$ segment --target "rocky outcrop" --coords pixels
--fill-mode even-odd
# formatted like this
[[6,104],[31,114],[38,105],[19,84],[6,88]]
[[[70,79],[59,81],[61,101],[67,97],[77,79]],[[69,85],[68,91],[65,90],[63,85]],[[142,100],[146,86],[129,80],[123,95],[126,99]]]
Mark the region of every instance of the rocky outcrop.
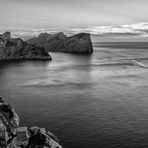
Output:
[[59,143],[59,141],[57,137],[52,133],[44,128],[34,127],[30,127],[32,128],[28,129],[29,135],[30,135],[28,141],[27,147],[31,147],[43,145],[49,147],[58,148],[62,148],[62,147]]
[[26,60],[51,60],[51,57],[44,47],[39,46],[37,45],[29,44],[21,39],[19,38],[14,38],[16,39],[11,38],[11,36],[10,32],[5,32],[4,34],[0,35],[0,60],[19,60],[17,59]]
[[61,32],[54,35],[49,34],[47,33],[43,33],[38,36],[39,37],[32,38],[26,41],[30,44],[36,44],[45,47],[46,50],[48,51],[57,52],[61,52],[76,53],[91,54],[93,51],[92,42],[89,33],[80,33],[70,37],[68,37]]
[[62,148],[62,147],[59,143],[59,141],[57,137],[52,133],[46,129],[44,128],[37,127],[35,126],[30,128],[26,127],[20,127],[19,125],[20,121],[19,117],[12,106],[10,106],[10,104],[4,102],[4,101],[1,97],[0,100],[0,148],[34,148],[38,147],[57,148]]

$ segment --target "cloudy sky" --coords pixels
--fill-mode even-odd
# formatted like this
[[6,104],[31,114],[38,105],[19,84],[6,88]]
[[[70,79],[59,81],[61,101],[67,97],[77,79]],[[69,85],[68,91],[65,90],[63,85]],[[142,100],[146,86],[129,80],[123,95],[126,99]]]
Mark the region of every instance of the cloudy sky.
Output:
[[148,33],[148,0],[0,0],[0,31],[9,30],[15,33],[13,35],[27,35],[31,34],[35,35],[41,32],[45,32],[45,31],[53,33],[57,31],[62,31],[75,33],[84,31],[89,32],[103,39],[108,39],[108,37],[114,39],[119,38],[123,38],[123,41],[125,38],[142,39],[147,39]]

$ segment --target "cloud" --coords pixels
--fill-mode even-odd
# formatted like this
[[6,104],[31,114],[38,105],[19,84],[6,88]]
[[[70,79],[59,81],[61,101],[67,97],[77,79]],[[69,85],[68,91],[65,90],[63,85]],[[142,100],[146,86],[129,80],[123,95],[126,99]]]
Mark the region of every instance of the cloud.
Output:
[[74,33],[87,32],[92,34],[93,35],[104,36],[108,35],[109,36],[148,36],[148,22],[144,22],[146,23],[129,24],[131,25],[126,24],[126,25],[111,26],[93,26],[86,28],[73,28],[72,31]]
[[11,31],[13,37],[20,37],[25,39],[29,38],[33,36],[37,36],[41,33],[48,32],[46,33],[54,34],[62,31],[69,36],[77,33],[84,32],[91,33],[92,35],[105,37],[120,38],[120,37],[122,38],[143,37],[148,37],[148,22],[143,22],[145,23],[128,24],[122,25],[108,25],[92,26],[84,28],[69,28],[62,30],[57,28],[53,28],[35,29],[29,29],[31,30],[23,29],[25,30],[21,29],[12,28],[6,29],[5,27],[5,31],[1,28],[0,32],[2,33],[6,31]]
[[7,28],[3,29],[1,29],[0,32],[0,34],[4,33],[6,31],[10,31],[11,33],[13,38],[18,38],[18,37],[23,39],[27,39],[31,37],[38,36],[39,34],[47,32],[47,33],[54,34],[59,31],[55,28],[41,29],[28,29],[30,30],[24,29],[23,31],[23,29],[9,28],[5,29]]
[[36,36],[41,33],[47,32],[48,33],[52,33],[56,32],[56,29],[55,28],[52,28],[48,29],[39,29],[25,30],[20,30],[12,31],[13,36],[25,36],[23,35],[27,36],[31,36],[29,35]]

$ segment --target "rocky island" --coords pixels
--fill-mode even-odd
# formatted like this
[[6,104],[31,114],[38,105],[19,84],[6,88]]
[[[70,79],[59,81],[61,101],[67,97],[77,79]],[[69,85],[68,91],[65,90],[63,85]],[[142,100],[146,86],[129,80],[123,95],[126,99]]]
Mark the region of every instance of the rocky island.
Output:
[[92,43],[91,38],[89,33],[81,33],[74,35],[70,37],[68,37],[62,32],[52,35],[47,33],[42,33],[37,37],[32,38],[28,40],[27,41],[28,44],[35,44],[39,46],[43,46],[47,51],[58,52],[76,53],[83,54],[91,54],[93,51]]
[[41,34],[37,37],[32,38],[26,41],[25,41],[20,38],[12,38],[10,32],[6,32],[2,34],[0,34],[0,60],[52,60],[52,59],[49,53],[48,54],[49,51],[56,52],[79,53],[77,54],[91,54],[93,51],[92,43],[91,38],[89,33],[81,33],[68,37],[62,32],[52,35],[47,33],[43,33]]
[[4,34],[0,34],[0,60],[50,60],[52,59],[48,52],[45,48],[34,44],[29,44],[21,39],[19,38],[11,38],[11,33],[9,32],[5,32]]

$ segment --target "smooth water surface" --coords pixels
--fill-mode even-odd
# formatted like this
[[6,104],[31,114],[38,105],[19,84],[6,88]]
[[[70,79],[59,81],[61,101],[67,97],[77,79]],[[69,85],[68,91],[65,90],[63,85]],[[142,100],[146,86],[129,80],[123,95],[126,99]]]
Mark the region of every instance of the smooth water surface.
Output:
[[[148,68],[148,49],[142,49],[98,47],[98,45],[94,47],[95,51],[92,55],[81,55],[61,53],[49,53],[53,56],[53,61],[27,61],[5,62],[0,62],[0,95],[15,108],[21,119],[21,126],[32,126],[34,125],[44,127],[48,129],[59,137],[60,141],[64,148],[143,148],[148,147]],[[136,64],[133,59],[145,65],[145,67]]]

